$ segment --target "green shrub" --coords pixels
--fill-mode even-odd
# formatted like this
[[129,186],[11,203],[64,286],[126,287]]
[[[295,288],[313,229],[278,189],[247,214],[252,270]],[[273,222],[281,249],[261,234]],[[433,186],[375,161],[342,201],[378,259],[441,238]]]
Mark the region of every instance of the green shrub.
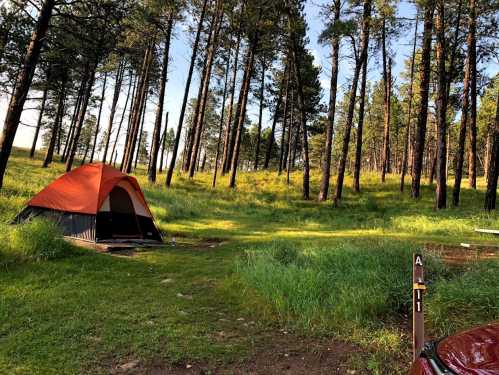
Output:
[[29,260],[38,261],[62,257],[68,254],[72,246],[65,241],[56,224],[50,221],[41,219],[35,219],[31,221],[23,224],[12,226],[3,225],[0,229],[0,239],[2,244],[0,248],[0,264]]

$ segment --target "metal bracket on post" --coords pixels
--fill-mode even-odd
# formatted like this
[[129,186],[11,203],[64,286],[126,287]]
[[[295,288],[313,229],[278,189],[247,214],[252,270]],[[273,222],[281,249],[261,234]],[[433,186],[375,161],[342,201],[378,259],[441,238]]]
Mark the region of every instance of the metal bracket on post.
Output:
[[425,339],[424,334],[424,323],[423,300],[423,294],[426,289],[424,278],[423,259],[421,254],[414,254],[413,257],[413,360],[415,361],[419,356],[423,348]]

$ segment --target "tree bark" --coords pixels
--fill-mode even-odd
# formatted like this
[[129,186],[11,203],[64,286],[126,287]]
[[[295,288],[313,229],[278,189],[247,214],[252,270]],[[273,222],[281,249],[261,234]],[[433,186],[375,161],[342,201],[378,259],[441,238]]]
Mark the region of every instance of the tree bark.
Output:
[[58,100],[58,104],[56,116],[53,123],[52,128],[51,137],[47,149],[44,161],[42,165],[43,168],[47,168],[52,161],[57,137],[58,137],[60,127],[61,127],[64,108],[64,102],[66,81],[67,77],[65,76],[62,82]]
[[409,147],[411,132],[412,115],[413,93],[415,62],[416,49],[419,14],[416,15],[413,48],[411,61],[410,74],[410,83],[409,87],[408,96],[409,97],[407,121],[405,138],[401,171],[400,192],[403,192],[405,187],[405,177],[407,170],[409,155],[408,151]]
[[44,89],[43,94],[39,115],[32,144],[29,155],[30,158],[34,158],[36,147],[37,142],[42,123],[43,115],[44,114],[47,97],[48,91],[48,82],[47,82]]
[[280,108],[282,104],[283,96],[283,91],[282,87],[284,82],[284,77],[287,77],[288,73],[287,72],[289,68],[289,64],[287,64],[285,70],[278,96],[275,110],[271,127],[271,130],[269,135],[266,153],[264,165],[264,169],[267,170],[269,167],[272,151],[273,146],[275,138],[275,131],[278,119],[278,113]]
[[355,67],[350,93],[349,104],[343,139],[342,151],[338,168],[338,174],[335,194],[334,199],[334,205],[337,206],[342,197],[343,184],[349,145],[351,129],[352,125],[355,106],[357,89],[357,85],[361,69],[367,55],[370,26],[371,6],[371,0],[364,0],[363,13],[360,56],[356,56],[356,62]]
[[360,190],[360,178],[362,155],[363,129],[364,118],[366,86],[367,76],[368,63],[366,54],[365,60],[363,63],[363,67],[361,85],[360,91],[358,121],[357,133],[356,144],[355,161],[354,168],[354,191],[358,193]]
[[[106,135],[106,140],[105,144],[103,157],[102,162],[106,163],[109,146],[112,132],[113,124],[118,102],[122,84],[125,67],[124,60],[122,59],[119,65],[117,70],[112,103],[110,113],[109,122]],[[111,153],[111,160],[114,153]],[[130,82],[132,81],[132,77],[130,77]]]
[[95,76],[97,65],[97,61],[95,61],[90,69],[84,95],[82,99],[82,102],[78,118],[72,143],[71,148],[66,161],[66,165],[65,169],[68,173],[72,168],[72,167],[78,146],[79,139],[84,122],[89,101],[92,93],[93,85],[95,80]]
[[424,8],[424,21],[423,44],[421,53],[420,74],[420,100],[415,139],[414,156],[412,182],[411,195],[415,199],[420,198],[420,192],[421,176],[425,143],[428,108],[429,87],[430,75],[431,45],[432,39],[433,17],[435,5],[432,1],[426,0]]
[[220,154],[220,147],[222,139],[223,126],[224,122],[225,107],[227,94],[228,80],[229,80],[230,60],[231,52],[229,48],[225,70],[225,77],[223,93],[221,113],[219,127],[219,131],[217,144],[217,148],[216,152],[214,169],[212,183],[212,187],[215,188],[218,171],[218,165]]
[[45,0],[41,8],[36,25],[31,37],[24,60],[23,65],[17,77],[15,90],[10,100],[0,140],[0,190],[3,185],[3,180],[8,160],[10,156],[14,140],[29,89],[31,84],[45,36],[48,29],[53,9],[55,4],[55,0]]
[[[287,149],[288,149],[287,161],[286,172],[287,176],[286,178],[288,186],[290,183],[290,175],[292,167],[293,154],[292,149],[293,144],[292,143],[293,138],[292,134],[295,127],[294,114],[294,93],[295,92],[291,91],[290,112],[290,118],[287,143],[288,145]],[[296,138],[299,135],[295,135]]]
[[170,187],[173,174],[175,168],[183,122],[185,114],[191,81],[192,79],[192,75],[196,59],[200,36],[203,26],[204,19],[208,0],[204,0],[202,9],[199,21],[196,35],[194,43],[186,85],[178,124],[173,147],[172,156],[168,170],[166,178],[166,186]]
[[282,174],[284,159],[283,161],[284,155],[285,143],[284,145],[286,130],[286,126],[288,114],[289,100],[289,95],[290,73],[291,69],[288,70],[288,75],[286,79],[285,91],[284,98],[284,106],[282,120],[282,130],[280,144],[279,162],[278,167],[278,175]]
[[389,57],[388,62],[385,85],[385,91],[384,114],[384,134],[383,157],[382,172],[381,181],[384,183],[386,180],[386,173],[390,173],[390,132],[391,110],[391,100],[392,82],[391,71],[392,61]]
[[436,31],[437,36],[436,53],[438,69],[438,86],[437,109],[437,124],[438,128],[437,141],[437,168],[436,209],[446,208],[446,200],[447,192],[446,188],[447,178],[446,174],[447,158],[447,93],[446,53],[445,32],[445,5],[443,0],[439,0],[437,4]]
[[88,78],[88,72],[85,72],[82,78],[75,103],[72,117],[68,134],[65,143],[63,151],[61,158],[61,162],[65,163],[67,159],[69,152],[71,149],[75,130],[77,121],[81,106],[83,96],[85,88]]
[[204,127],[204,119],[209,96],[209,90],[213,63],[218,47],[218,40],[222,22],[223,10],[223,1],[219,1],[217,4],[217,8],[216,15],[214,19],[214,33],[213,40],[208,49],[207,56],[207,67],[203,84],[200,107],[196,125],[194,129],[193,146],[193,150],[191,158],[189,173],[190,178],[194,177],[196,161],[200,152],[200,146],[201,138]]
[[470,110],[469,155],[468,170],[469,180],[468,180],[470,188],[476,189],[477,139],[477,128],[476,124],[477,116],[477,80],[476,57],[476,5],[475,0],[470,0],[469,9],[470,9],[469,20],[469,49],[470,79],[470,99],[471,103]]
[[127,94],[120,121],[116,134],[115,140],[113,144],[113,148],[112,148],[110,160],[109,161],[111,165],[112,161],[112,158],[116,159],[117,152],[116,150],[121,130],[124,120],[127,107],[130,97],[130,93],[132,86],[132,82],[134,81],[133,85],[132,98],[135,96],[136,85],[137,81],[137,77],[136,76],[134,80],[131,73],[130,77],[129,86],[127,92]]
[[260,150],[261,137],[262,125],[263,112],[264,102],[265,78],[265,70],[266,68],[264,59],[262,58],[261,66],[262,70],[260,90],[260,95],[259,112],[258,123],[257,136],[255,156],[254,165],[254,170],[257,171],[259,166]]
[[146,94],[144,97],[143,103],[141,108],[140,127],[138,134],[138,139],[136,145],[137,146],[133,145],[135,153],[135,159],[133,169],[136,169],[140,156],[140,150],[142,142],[144,135],[144,127],[146,111],[148,96],[149,85],[147,85],[146,88]]
[[103,85],[100,102],[97,121],[94,135],[92,149],[89,163],[93,163],[96,147],[98,135],[100,128],[100,124],[102,111],[104,100],[106,87],[107,79],[107,72],[105,72]]
[[150,160],[151,160],[149,168],[148,178],[150,182],[155,183],[156,179],[157,160],[160,147],[160,138],[164,106],[165,91],[166,87],[168,72],[168,67],[171,36],[173,25],[173,11],[170,11],[167,23],[167,27],[165,39],[165,47],[163,55],[163,59],[159,95],[159,100],[152,139]]
[[[325,155],[324,162],[322,168],[322,178],[320,187],[320,191],[318,199],[320,201],[326,201],[328,197],[331,171],[332,148],[332,144],[334,133],[334,124],[336,108],[337,85],[339,66],[339,60],[340,38],[338,32],[335,32],[332,41],[332,63],[331,72],[329,105],[327,127],[326,132]],[[335,0],[334,5],[334,19],[333,21],[335,28],[340,19],[341,0]]]
[[494,139],[490,157],[488,164],[488,177],[487,187],[484,206],[485,210],[489,211],[496,208],[496,199],[498,182],[499,168],[499,92],[498,94],[496,104],[496,112],[494,128]]
[[161,141],[161,148],[160,157],[159,172],[161,173],[163,170],[163,166],[165,154],[166,144],[166,139],[168,127],[169,112],[166,112],[165,121],[165,125],[162,138]]

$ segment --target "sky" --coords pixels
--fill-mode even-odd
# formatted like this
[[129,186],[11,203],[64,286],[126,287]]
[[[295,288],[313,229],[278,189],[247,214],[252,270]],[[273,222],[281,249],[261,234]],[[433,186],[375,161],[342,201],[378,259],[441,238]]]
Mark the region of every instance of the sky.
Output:
[[[165,107],[165,113],[169,112],[169,127],[177,128],[181,103],[184,92],[191,54],[191,46],[190,37],[184,24],[177,24],[175,30],[170,53],[169,78],[166,90]],[[323,91],[322,101],[327,104],[331,68],[330,57],[330,46],[318,44],[318,38],[324,27],[324,19],[321,13],[322,7],[327,4],[329,0],[308,0],[305,9],[306,18],[309,29],[307,34],[310,41],[308,47],[314,57],[314,64],[322,68],[320,80]],[[400,82],[399,74],[404,69],[404,60],[410,57],[412,50],[414,21],[407,30],[398,40],[391,40],[390,45],[394,63],[392,70],[395,83]],[[340,97],[347,88],[353,70],[344,47],[340,53],[339,81],[338,81]],[[16,135],[14,145],[20,147],[30,147],[33,139],[34,128],[21,124]],[[37,103],[27,102],[21,120],[23,124],[35,125],[38,117]],[[157,97],[148,102],[145,121],[145,129],[151,136],[154,120],[154,116],[157,104]],[[102,128],[107,127],[107,121],[111,105],[113,87],[108,85],[104,101],[101,125]],[[414,20],[416,12],[414,5],[406,1],[400,1],[397,16]],[[381,73],[377,57],[369,60],[368,80],[380,80]],[[0,99],[0,117],[3,127],[3,122],[9,98],[2,95]],[[196,96],[199,83],[199,77],[196,71],[190,89],[190,97]],[[258,113],[258,107],[254,104],[250,104],[248,108],[248,115],[252,120],[256,120]],[[126,94],[127,87],[123,87],[117,113],[120,117]],[[487,67],[487,72],[491,75],[499,72],[499,66],[495,63]],[[270,113],[265,109],[264,114],[264,127],[270,126]],[[100,95],[102,81],[101,79],[94,89],[94,95]],[[37,147],[42,147],[40,138]],[[124,136],[119,144],[122,145],[124,141]],[[119,117],[114,121],[118,122]]]

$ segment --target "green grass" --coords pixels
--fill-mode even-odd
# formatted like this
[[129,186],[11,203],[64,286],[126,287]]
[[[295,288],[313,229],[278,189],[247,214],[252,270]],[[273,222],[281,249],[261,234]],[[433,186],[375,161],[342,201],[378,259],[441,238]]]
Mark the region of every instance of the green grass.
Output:
[[[211,189],[211,175],[199,173],[193,181],[177,175],[171,189],[163,188],[164,174],[156,186],[149,185],[142,171],[137,175],[161,231],[190,245],[140,251],[133,257],[116,257],[68,247],[50,224],[39,222],[14,228],[7,225],[29,199],[63,171],[63,165],[55,164],[49,169],[39,168],[40,160],[25,158],[26,151],[17,150],[9,165],[4,188],[0,193],[0,310],[0,374],[41,374],[108,373],[112,366],[135,358],[144,363],[159,361],[171,363],[194,361],[224,363],[250,356],[255,347],[265,347],[268,336],[260,332],[283,326],[305,335],[337,336],[357,344],[371,353],[362,359],[373,373],[403,372],[409,358],[408,315],[411,292],[411,252],[427,243],[458,244],[462,242],[492,243],[495,238],[474,232],[475,227],[499,227],[499,214],[482,212],[483,180],[476,192],[463,187],[461,207],[438,211],[433,208],[434,187],[423,186],[423,199],[417,202],[398,192],[398,177],[393,175],[382,186],[377,175],[364,175],[361,195],[350,190],[351,179],[346,179],[345,198],[339,208],[332,208],[331,202],[301,201],[301,173],[293,173],[291,186],[273,172],[239,173],[237,190],[227,189],[227,178],[220,178],[217,189]],[[426,300],[429,334],[435,336],[499,318],[499,265],[497,261],[456,270],[443,265],[438,259],[428,259],[427,274],[430,284]],[[212,248],[202,244],[213,239],[223,241],[221,246]],[[255,326],[242,326],[239,317],[258,321]],[[312,174],[312,191],[315,196],[320,176]],[[232,333],[220,338],[220,331]]]

